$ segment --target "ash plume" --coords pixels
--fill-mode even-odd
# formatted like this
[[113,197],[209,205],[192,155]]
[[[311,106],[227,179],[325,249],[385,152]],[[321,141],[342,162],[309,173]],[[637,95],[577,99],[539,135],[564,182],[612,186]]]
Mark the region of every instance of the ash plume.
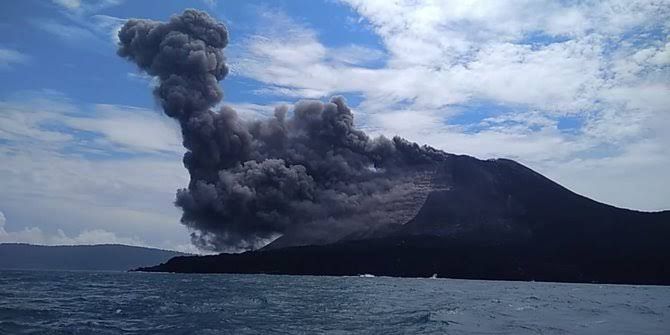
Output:
[[381,231],[403,223],[429,187],[430,174],[436,162],[444,160],[446,153],[399,138],[370,137],[354,126],[353,114],[342,97],[334,97],[328,102],[308,100],[298,102],[290,112],[286,106],[276,108],[273,118],[252,121],[244,120],[230,107],[212,110],[224,97],[219,83],[228,73],[223,50],[229,41],[226,27],[203,12],[189,9],[165,22],[137,19],[130,19],[119,32],[119,55],[136,63],[141,70],[160,79],[153,93],[167,115],[180,123],[186,153],[182,160],[190,175],[189,187],[177,191],[175,204],[183,210],[182,223],[191,230],[193,242],[201,248],[220,251],[234,249],[254,249],[279,236],[276,242],[285,245],[325,243],[357,234],[367,234]]

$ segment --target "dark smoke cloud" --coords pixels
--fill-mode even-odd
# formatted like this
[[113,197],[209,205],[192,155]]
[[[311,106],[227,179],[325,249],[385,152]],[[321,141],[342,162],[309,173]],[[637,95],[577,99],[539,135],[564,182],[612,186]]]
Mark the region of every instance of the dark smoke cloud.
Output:
[[286,107],[276,108],[274,117],[259,121],[243,121],[233,109],[226,106],[215,112],[211,109],[222,100],[223,93],[218,83],[228,72],[223,51],[228,42],[226,27],[198,10],[187,10],[165,22],[133,19],[128,21],[119,32],[119,55],[133,61],[145,72],[160,79],[154,93],[166,114],[179,122],[186,151],[183,161],[192,178],[187,188],[178,190],[175,204],[183,209],[182,223],[191,229],[193,241],[200,247],[215,250],[256,248],[271,239],[283,235],[276,243],[284,245],[329,242],[358,234],[372,234],[403,223],[421,202],[429,187],[430,175],[435,163],[445,158],[446,153],[399,138],[371,137],[354,127],[354,116],[342,97],[335,97],[326,103],[318,101],[299,101],[290,113]]

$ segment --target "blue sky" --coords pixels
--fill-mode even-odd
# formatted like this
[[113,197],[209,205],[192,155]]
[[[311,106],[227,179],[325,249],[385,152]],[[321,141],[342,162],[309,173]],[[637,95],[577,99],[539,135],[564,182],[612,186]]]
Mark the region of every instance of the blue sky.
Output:
[[670,2],[666,1],[397,1],[330,0],[326,1],[222,1],[25,0],[0,3],[0,159],[0,240],[55,244],[118,242],[192,251],[186,229],[179,224],[179,211],[172,206],[175,190],[186,185],[189,179],[181,164],[180,134],[174,123],[160,113],[151,95],[152,79],[138,72],[134,66],[115,55],[115,31],[129,17],[164,20],[186,8],[201,8],[228,25],[231,39],[226,51],[232,73],[222,82],[224,101],[247,118],[265,117],[278,104],[291,104],[301,99],[326,99],[333,95],[344,95],[355,110],[356,124],[372,134],[398,135],[451,152],[469,154],[481,158],[504,157],[514,158],[581,194],[622,207],[646,210],[670,209],[670,109]]

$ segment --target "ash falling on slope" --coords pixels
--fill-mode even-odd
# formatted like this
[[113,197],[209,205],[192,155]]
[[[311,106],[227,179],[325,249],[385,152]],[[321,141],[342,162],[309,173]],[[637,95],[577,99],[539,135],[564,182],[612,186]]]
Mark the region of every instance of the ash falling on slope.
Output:
[[131,19],[120,29],[118,54],[136,63],[141,70],[160,79],[154,93],[166,114],[180,123],[186,153],[182,161],[191,175],[188,188],[178,190],[175,203],[183,210],[182,222],[192,231],[193,242],[201,248],[213,250],[254,249],[279,236],[276,242],[285,245],[325,243],[358,234],[369,234],[386,230],[404,223],[420,204],[430,186],[430,175],[435,163],[444,159],[448,154],[432,148],[411,143],[401,138],[370,137],[354,127],[353,114],[342,97],[335,97],[326,103],[318,101],[299,101],[290,112],[287,107],[278,107],[271,119],[250,121],[241,119],[233,108],[212,109],[222,100],[223,93],[218,83],[228,72],[223,51],[229,41],[226,27],[201,11],[187,10],[165,22],[137,19]]

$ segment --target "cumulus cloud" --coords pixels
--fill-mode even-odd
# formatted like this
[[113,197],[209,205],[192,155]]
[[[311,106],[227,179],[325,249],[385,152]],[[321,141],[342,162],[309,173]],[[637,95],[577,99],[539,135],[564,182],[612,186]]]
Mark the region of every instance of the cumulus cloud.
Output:
[[6,218],[3,212],[0,211],[0,243],[24,243],[40,245],[82,245],[105,244],[121,244],[137,246],[146,246],[147,244],[136,237],[119,237],[114,233],[101,229],[85,230],[74,236],[69,236],[61,229],[57,229],[55,234],[47,234],[38,227],[27,227],[21,230],[15,231],[8,231],[5,229],[6,223]]
[[134,236],[145,236],[144,240],[151,245],[172,249],[188,243],[187,232],[178,222],[178,212],[172,205],[174,189],[188,181],[183,169],[176,161],[182,152],[179,133],[172,122],[155,111],[114,105],[75,105],[63,95],[51,90],[13,95],[0,102],[0,153],[0,201],[6,213],[11,213],[15,224],[24,223],[15,232],[26,230],[34,232],[31,227],[58,227],[72,234],[67,237],[73,238],[86,231],[125,232]]

